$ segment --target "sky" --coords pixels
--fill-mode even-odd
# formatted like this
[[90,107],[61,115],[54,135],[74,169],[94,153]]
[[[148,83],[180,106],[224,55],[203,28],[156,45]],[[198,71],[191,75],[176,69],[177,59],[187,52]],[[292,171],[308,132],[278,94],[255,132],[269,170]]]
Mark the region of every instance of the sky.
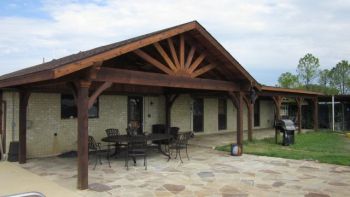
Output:
[[152,1],[138,0],[129,1],[123,0],[104,1],[100,0],[43,0],[0,0],[0,75],[37,64],[59,58],[74,53],[119,41],[143,34],[195,20],[205,27],[258,82],[267,85],[275,85],[280,74],[284,72],[290,72],[295,73],[299,59],[307,53],[311,53],[320,59],[321,69],[330,68],[343,59],[350,60],[350,0],[344,0],[267,0],[247,0],[243,1],[229,0],[202,0],[198,1],[188,0],[156,0]]

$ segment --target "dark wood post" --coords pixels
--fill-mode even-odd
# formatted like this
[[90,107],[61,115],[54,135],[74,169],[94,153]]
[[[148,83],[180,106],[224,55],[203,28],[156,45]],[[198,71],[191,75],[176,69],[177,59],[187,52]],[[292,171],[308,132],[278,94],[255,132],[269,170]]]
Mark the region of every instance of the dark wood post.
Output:
[[76,83],[77,87],[77,100],[78,122],[78,148],[77,146],[78,154],[78,161],[77,165],[78,171],[78,181],[77,185],[78,189],[88,189],[88,116],[89,94],[89,88],[92,82],[86,81],[80,81]]
[[170,95],[171,94],[166,94],[165,97],[165,112],[166,112],[165,116],[166,120],[165,119],[166,123],[166,129],[168,132],[171,125],[171,109],[175,101],[179,95],[180,94]]
[[[279,96],[273,96],[272,98],[274,102],[275,106],[275,121],[279,120],[281,118],[280,114],[280,110],[283,99],[283,97],[278,95]],[[278,139],[278,132],[279,132],[275,127],[275,143],[277,143]]]
[[240,156],[243,152],[243,103],[244,101],[242,92],[229,92],[229,95],[233,103],[237,110],[237,144],[240,148],[239,154]]
[[255,100],[253,100],[253,101],[246,96],[243,97],[243,98],[247,106],[248,112],[248,141],[252,141],[253,139],[253,124],[254,108]]
[[170,95],[165,95],[165,121],[167,131],[169,127],[170,129],[171,121],[171,112],[170,99]]
[[304,100],[304,98],[302,97],[298,97],[296,98],[297,108],[297,115],[298,123],[297,121],[298,129],[298,133],[301,133],[302,127],[302,104]]
[[237,95],[238,104],[237,113],[237,143],[241,149],[241,154],[243,151],[243,94],[242,92],[238,92]]
[[30,94],[28,91],[29,90],[21,89],[19,92],[19,163],[22,164],[26,163],[26,142],[27,124],[26,126],[27,120],[27,107]]
[[318,98],[316,97],[314,98],[313,99],[313,106],[314,104],[313,111],[314,127],[315,132],[317,129],[318,131]]

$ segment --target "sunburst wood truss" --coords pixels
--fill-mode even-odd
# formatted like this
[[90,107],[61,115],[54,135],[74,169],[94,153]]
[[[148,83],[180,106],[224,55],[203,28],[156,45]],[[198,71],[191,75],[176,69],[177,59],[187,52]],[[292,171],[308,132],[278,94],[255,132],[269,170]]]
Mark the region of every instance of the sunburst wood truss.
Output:
[[[207,65],[203,64],[209,60],[205,61],[206,56],[205,52],[196,51],[197,47],[190,43],[186,43],[185,37],[182,33],[179,38],[178,49],[177,51],[173,38],[167,38],[167,44],[169,48],[169,52],[167,52],[159,42],[154,43],[153,45],[157,52],[159,53],[163,60],[159,60],[149,54],[141,49],[134,50],[134,53],[141,58],[165,73],[169,75],[184,76],[188,77],[195,78],[204,74],[217,67],[216,63],[208,63]],[[189,46],[188,51],[186,51],[186,46]],[[195,55],[197,52],[197,56]]]

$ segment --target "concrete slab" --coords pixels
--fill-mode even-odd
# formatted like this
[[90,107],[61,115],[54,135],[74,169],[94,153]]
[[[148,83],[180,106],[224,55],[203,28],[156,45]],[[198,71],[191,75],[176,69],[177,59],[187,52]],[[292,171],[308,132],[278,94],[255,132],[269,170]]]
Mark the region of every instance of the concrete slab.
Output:
[[0,196],[4,196],[12,194],[27,192],[33,191],[42,193],[46,196],[55,197],[64,197],[62,196],[76,197],[81,196],[76,193],[69,190],[55,183],[33,173],[20,167],[13,163],[7,162],[0,162]]

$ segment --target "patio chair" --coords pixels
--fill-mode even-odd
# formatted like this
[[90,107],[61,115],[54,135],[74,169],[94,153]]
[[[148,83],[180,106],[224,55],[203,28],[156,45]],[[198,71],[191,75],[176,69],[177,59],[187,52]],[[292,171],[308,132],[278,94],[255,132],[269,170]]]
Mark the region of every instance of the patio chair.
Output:
[[[127,145],[128,144],[120,143],[117,142],[113,145],[110,144],[112,143],[108,143],[108,153],[107,157],[109,157],[110,149],[111,146],[114,146],[115,147],[115,151],[114,155],[117,155],[118,154],[118,150],[122,147],[126,147]],[[118,137],[120,134],[118,129],[112,128],[108,128],[110,129],[106,129],[105,131],[107,135],[107,137]]]
[[175,150],[176,152],[175,160],[176,160],[178,155],[182,163],[183,163],[181,155],[181,150],[185,150],[186,151],[186,155],[189,161],[188,148],[188,141],[191,137],[192,136],[192,132],[185,132],[180,134],[179,134],[172,142],[169,146],[169,150],[171,153],[172,154],[171,150]]
[[[102,164],[101,158],[102,154],[101,147],[101,143],[96,143],[95,139],[91,136],[89,136],[88,139],[88,145],[89,153],[91,152],[95,154],[95,164],[93,170],[95,170],[98,160],[101,166]],[[111,167],[110,164],[109,157],[108,160],[109,167]]]
[[138,157],[142,157],[144,158],[144,162],[145,170],[147,170],[147,138],[144,136],[133,136],[129,142],[127,148],[127,150],[125,160],[125,167],[126,165],[128,171],[129,167],[129,158],[132,158],[134,162],[134,166],[136,166],[136,158]]

